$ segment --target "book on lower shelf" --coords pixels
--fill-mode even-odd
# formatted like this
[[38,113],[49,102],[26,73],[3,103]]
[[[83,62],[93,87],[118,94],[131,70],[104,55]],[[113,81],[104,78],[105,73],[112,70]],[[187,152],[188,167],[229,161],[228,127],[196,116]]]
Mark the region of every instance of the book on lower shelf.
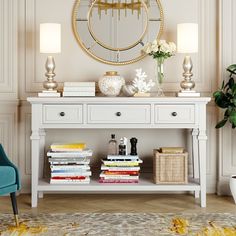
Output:
[[90,161],[93,153],[91,149],[85,149],[86,145],[83,143],[74,143],[68,144],[53,144],[49,147],[51,148],[47,153],[48,159],[50,166],[50,184],[89,184],[92,173],[90,169]]
[[86,147],[86,144],[84,143],[54,143],[50,145],[50,148],[53,152],[58,151],[84,151]]
[[66,179],[59,179],[51,178],[50,180],[50,184],[89,184],[90,182],[90,178],[88,177],[81,179],[72,179],[74,178]]
[[101,167],[102,172],[100,173],[100,177],[99,182],[101,183],[122,184],[128,184],[139,183],[140,169],[140,165],[143,161],[138,157],[140,156],[122,155],[108,155],[106,159],[102,160],[103,163]]

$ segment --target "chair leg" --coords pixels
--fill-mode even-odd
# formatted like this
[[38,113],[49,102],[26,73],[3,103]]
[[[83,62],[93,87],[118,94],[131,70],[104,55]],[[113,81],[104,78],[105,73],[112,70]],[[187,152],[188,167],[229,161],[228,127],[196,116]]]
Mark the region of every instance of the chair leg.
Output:
[[19,226],[18,211],[17,205],[16,196],[15,192],[11,193],[10,192],[11,201],[14,215],[15,221],[17,227]]

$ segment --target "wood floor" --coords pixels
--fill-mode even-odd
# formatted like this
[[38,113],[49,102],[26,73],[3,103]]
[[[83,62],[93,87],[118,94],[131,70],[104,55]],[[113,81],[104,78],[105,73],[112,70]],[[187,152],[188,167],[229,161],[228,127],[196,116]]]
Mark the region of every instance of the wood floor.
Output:
[[[30,195],[21,194],[21,195],[17,197],[19,209],[20,213],[31,213],[35,214],[40,213],[67,213],[90,212],[99,212],[103,213],[108,212],[145,212],[176,213],[187,212],[191,213],[198,212],[211,212],[218,213],[216,212],[229,213],[236,213],[236,206],[231,197],[221,197],[214,195],[207,195],[207,208],[201,208],[198,203],[199,199],[195,199],[190,195],[165,195],[161,194],[157,195],[115,195],[79,195],[71,194],[63,195],[59,194],[55,195],[45,195],[43,199],[39,199],[39,203],[38,208],[31,209],[30,204]],[[11,213],[12,211],[9,197],[0,197],[0,213]]]

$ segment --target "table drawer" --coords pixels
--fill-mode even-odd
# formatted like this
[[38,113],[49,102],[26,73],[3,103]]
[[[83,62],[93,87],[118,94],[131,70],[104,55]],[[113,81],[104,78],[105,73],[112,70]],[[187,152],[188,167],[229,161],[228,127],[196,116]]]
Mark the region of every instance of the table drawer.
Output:
[[150,123],[150,114],[151,110],[150,109],[150,105],[88,105],[88,123],[99,124],[107,124],[111,123],[116,124],[146,124]]
[[194,123],[195,121],[195,106],[193,105],[155,105],[155,123],[162,123],[160,124],[166,123],[170,123],[174,124],[179,123],[179,124],[186,123]]
[[82,105],[44,105],[43,108],[43,123],[60,123],[64,124],[73,123],[82,123],[83,121],[83,109]]

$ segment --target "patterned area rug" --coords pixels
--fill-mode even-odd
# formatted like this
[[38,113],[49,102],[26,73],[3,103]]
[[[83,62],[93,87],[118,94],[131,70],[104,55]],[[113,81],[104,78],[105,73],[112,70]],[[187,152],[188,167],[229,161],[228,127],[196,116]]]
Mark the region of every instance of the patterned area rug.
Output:
[[20,214],[20,227],[16,228],[8,224],[12,224],[12,214],[4,214],[0,215],[0,235],[3,236],[9,235],[20,236],[32,235],[53,236],[65,236],[69,235],[84,236],[151,236],[161,236],[186,235],[203,236],[207,235],[214,236],[236,236],[236,215],[230,214],[185,214],[175,215],[177,214],[137,213],[80,213],[76,214],[40,214],[36,216],[28,214]]

